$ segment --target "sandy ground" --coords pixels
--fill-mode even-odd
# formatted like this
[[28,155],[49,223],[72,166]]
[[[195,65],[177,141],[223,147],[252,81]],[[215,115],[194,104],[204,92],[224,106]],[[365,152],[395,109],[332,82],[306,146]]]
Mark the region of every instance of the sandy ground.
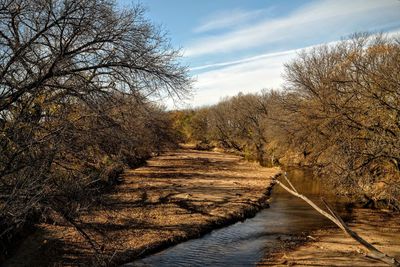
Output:
[[[366,250],[352,239],[347,236],[340,230],[336,229],[320,230],[311,234],[310,241],[284,252],[280,252],[265,259],[259,266],[364,266],[388,266],[383,263],[371,259],[365,256]],[[362,209],[355,209],[353,212],[353,218],[349,226],[362,237],[375,246],[383,252],[400,260],[400,214],[393,214],[381,211]]]
[[136,258],[188,239],[196,237],[214,228],[228,224],[253,215],[261,208],[266,205],[271,179],[279,170],[275,168],[261,168],[257,164],[244,161],[240,157],[217,152],[195,151],[187,148],[163,154],[149,161],[146,167],[126,171],[123,184],[119,185],[114,192],[104,196],[101,206],[80,218],[79,226],[94,240],[98,249],[102,251],[103,257],[96,259],[94,251],[88,242],[72,227],[68,223],[48,224],[40,224],[37,231],[26,239],[18,249],[14,257],[7,261],[3,266],[85,266],[92,265],[97,266],[102,262],[108,265],[115,265],[131,261]]

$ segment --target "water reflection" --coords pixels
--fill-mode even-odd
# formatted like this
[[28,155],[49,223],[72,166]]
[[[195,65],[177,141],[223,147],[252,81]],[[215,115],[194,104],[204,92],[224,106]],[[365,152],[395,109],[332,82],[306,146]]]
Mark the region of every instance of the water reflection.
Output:
[[[190,240],[143,259],[131,263],[125,266],[249,266],[254,266],[264,257],[270,253],[281,248],[284,241],[291,240],[300,234],[321,228],[332,223],[320,215],[301,200],[289,194],[277,185],[272,195],[270,208],[262,211],[252,218],[212,232],[199,239]],[[320,195],[324,191],[324,198],[338,207],[335,197],[326,193],[321,186],[321,182],[314,178],[311,171],[295,169],[288,171],[288,176],[298,191],[319,203]]]

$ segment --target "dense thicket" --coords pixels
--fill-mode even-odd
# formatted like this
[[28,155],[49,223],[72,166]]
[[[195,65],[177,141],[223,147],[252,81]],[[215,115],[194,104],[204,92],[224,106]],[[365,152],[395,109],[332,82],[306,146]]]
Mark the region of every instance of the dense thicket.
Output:
[[34,215],[42,216],[50,209],[64,216],[68,221],[73,221],[76,215],[87,208],[98,192],[101,182],[112,183],[125,166],[138,166],[151,154],[175,144],[174,134],[171,130],[169,120],[162,108],[152,103],[155,98],[167,96],[184,96],[188,91],[189,80],[185,69],[175,62],[179,53],[171,48],[162,33],[144,18],[142,7],[137,7],[121,11],[116,9],[114,1],[100,0],[0,0],[0,233],[1,255],[6,252],[8,242],[28,221],[32,222]]
[[400,47],[398,39],[376,36],[358,35],[349,40],[342,41],[334,45],[323,46],[303,52],[292,62],[286,65],[285,77],[286,83],[285,90],[278,92],[265,91],[259,94],[238,95],[224,100],[213,106],[191,111],[186,128],[187,138],[193,140],[235,150],[247,157],[256,159],[261,163],[305,164],[311,166],[334,186],[338,192],[352,197],[365,198],[372,204],[381,204],[399,210],[400,204]]

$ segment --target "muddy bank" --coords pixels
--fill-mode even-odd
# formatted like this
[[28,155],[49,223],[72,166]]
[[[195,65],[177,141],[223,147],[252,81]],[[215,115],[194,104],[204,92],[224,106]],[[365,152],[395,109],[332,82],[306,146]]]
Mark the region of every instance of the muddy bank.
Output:
[[[257,266],[361,266],[388,266],[380,262],[374,260],[365,256],[367,251],[355,241],[347,236],[337,227],[315,231],[308,235],[286,243],[282,248],[282,250],[266,257]],[[354,209],[352,213],[352,219],[348,225],[369,242],[385,253],[400,259],[400,214],[368,209]]]
[[[149,161],[147,166],[125,172],[123,184],[119,185],[113,192],[104,196],[103,200],[80,218],[78,224],[92,240],[92,245],[73,227],[66,222],[60,221],[54,224],[41,224],[37,226],[37,231],[26,239],[18,249],[14,257],[7,261],[3,266],[81,266],[105,264],[116,265],[124,263],[185,240],[199,236],[211,230],[252,216],[267,204],[272,177],[279,171],[274,168],[263,168],[254,163],[250,163],[237,156],[216,152],[198,151],[187,149],[182,149],[164,154]],[[98,257],[93,245],[102,255]]]

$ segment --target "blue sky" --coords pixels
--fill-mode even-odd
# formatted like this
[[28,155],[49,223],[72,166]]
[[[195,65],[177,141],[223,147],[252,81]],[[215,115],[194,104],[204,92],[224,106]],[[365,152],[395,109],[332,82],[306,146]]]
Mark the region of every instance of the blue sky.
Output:
[[[283,64],[293,59],[300,50],[317,45],[334,42],[355,32],[385,32],[391,34],[400,33],[400,0],[320,0],[316,1],[294,0],[195,0],[144,0],[140,1],[147,9],[147,17],[156,24],[162,26],[168,33],[174,47],[181,47],[184,55],[182,62],[191,68],[191,75],[195,78],[193,98],[187,101],[189,106],[197,106],[213,104],[219,101],[222,97],[235,95],[239,92],[255,92],[265,89],[273,88],[277,89],[282,88],[284,82],[282,75],[284,69]],[[118,0],[119,6],[130,6],[132,1]]]

